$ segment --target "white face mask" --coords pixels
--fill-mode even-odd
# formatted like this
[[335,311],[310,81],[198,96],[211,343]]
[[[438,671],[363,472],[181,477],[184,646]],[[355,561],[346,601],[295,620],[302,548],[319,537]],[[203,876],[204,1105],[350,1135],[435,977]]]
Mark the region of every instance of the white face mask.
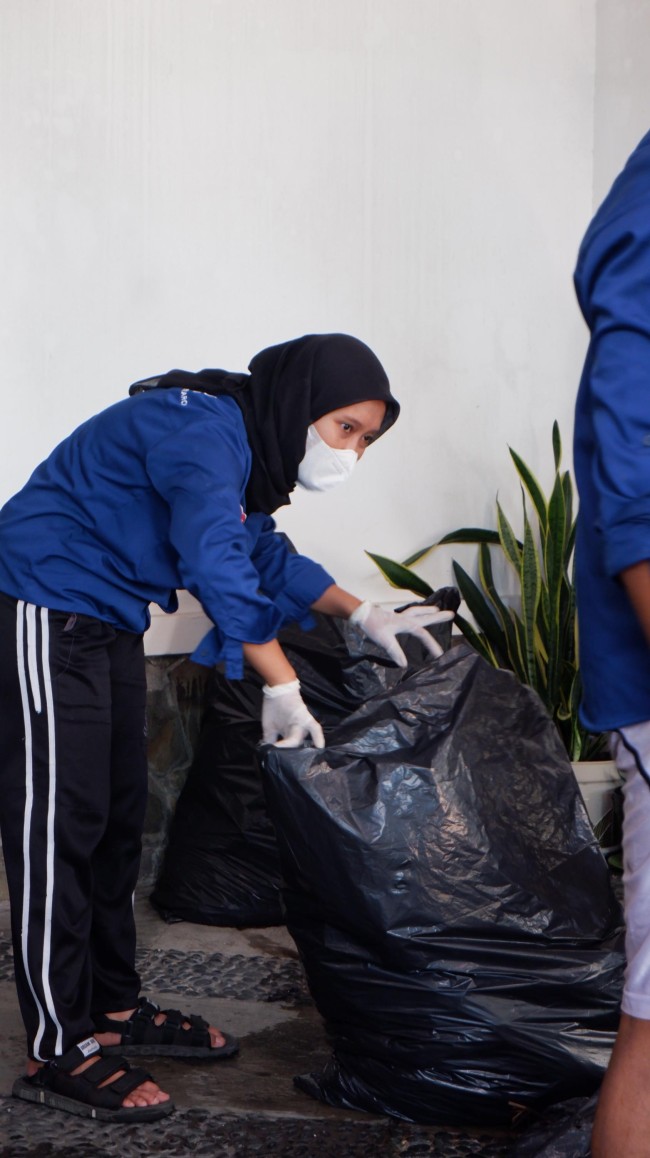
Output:
[[342,450],[331,447],[322,439],[313,425],[308,428],[305,454],[299,466],[297,483],[305,489],[315,491],[327,491],[347,480],[351,474],[358,460],[356,452],[352,450]]

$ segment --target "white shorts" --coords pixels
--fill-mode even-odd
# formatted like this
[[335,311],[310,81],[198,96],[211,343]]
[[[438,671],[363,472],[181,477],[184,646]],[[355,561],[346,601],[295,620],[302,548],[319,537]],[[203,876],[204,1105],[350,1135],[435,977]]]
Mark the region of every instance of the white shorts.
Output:
[[626,933],[625,942],[627,962],[622,1003],[622,1008],[625,1013],[639,1019],[650,1020],[650,720],[618,730],[610,734],[610,746],[613,758],[624,779],[623,850]]

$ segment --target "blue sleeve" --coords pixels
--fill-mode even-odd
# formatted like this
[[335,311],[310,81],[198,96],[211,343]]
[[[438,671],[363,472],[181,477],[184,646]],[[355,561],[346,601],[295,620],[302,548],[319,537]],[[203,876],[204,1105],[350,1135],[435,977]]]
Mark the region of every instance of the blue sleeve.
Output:
[[267,516],[253,514],[248,518],[246,526],[253,541],[251,557],[259,575],[261,589],[282,612],[285,621],[296,621],[306,628],[313,626],[314,622],[308,610],[336,580],[318,564],[305,556],[292,552],[285,537],[276,531],[274,520]]
[[592,333],[577,411],[588,414],[594,440],[593,481],[597,497],[597,524],[603,536],[605,567],[609,576],[617,576],[623,569],[650,556],[650,164],[645,163],[622,175],[601,212],[597,215],[582,244],[575,276],[575,286],[582,311]]
[[243,669],[242,642],[263,643],[274,638],[284,619],[283,612],[260,591],[260,578],[251,556],[250,540],[243,521],[242,499],[250,463],[250,453],[237,423],[230,423],[197,408],[196,417],[186,416],[182,431],[176,430],[148,450],[146,466],[152,484],[168,505],[170,512],[170,541],[178,556],[180,574],[184,585],[199,601],[215,628],[192,656],[199,662],[210,664],[223,660],[226,664],[226,675],[240,679]]

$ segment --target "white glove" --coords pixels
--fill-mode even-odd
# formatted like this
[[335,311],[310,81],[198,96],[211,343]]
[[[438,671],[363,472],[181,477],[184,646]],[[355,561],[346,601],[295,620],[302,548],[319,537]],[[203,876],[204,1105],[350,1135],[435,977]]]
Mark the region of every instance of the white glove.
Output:
[[325,743],[322,728],[315,718],[310,713],[301,696],[299,679],[273,686],[263,685],[262,729],[264,742],[271,743],[278,747],[297,748],[309,736],[315,748],[325,748]]
[[349,617],[349,621],[361,629],[369,639],[385,650],[391,659],[399,666],[404,668],[408,667],[408,661],[396,638],[397,634],[406,633],[416,636],[433,656],[437,658],[444,653],[438,642],[424,629],[427,625],[447,622],[454,618],[454,611],[442,611],[434,606],[420,606],[408,608],[402,612],[388,610],[364,600]]

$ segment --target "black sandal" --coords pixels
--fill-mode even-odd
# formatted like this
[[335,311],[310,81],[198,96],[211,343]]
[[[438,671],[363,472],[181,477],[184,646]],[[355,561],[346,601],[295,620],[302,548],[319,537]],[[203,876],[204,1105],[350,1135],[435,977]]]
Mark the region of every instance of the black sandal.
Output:
[[[211,1045],[208,1022],[198,1015],[186,1015],[177,1010],[161,1010],[157,1004],[145,998],[140,998],[138,1007],[129,1019],[124,1021],[113,1020],[103,1014],[92,1014],[95,1033],[118,1033],[121,1039],[118,1045],[102,1047],[105,1055],[155,1056],[207,1060],[214,1060],[232,1056],[239,1051],[239,1042],[233,1036],[222,1033],[226,1043],[218,1048]],[[160,1024],[156,1024],[155,1017],[162,1012],[167,1019]],[[184,1023],[188,1023],[189,1028],[184,1028]]]
[[[123,1056],[108,1060],[102,1056],[102,1048],[93,1037],[71,1048],[63,1055],[47,1062],[32,1076],[24,1075],[15,1081],[12,1092],[14,1097],[81,1116],[104,1121],[153,1121],[171,1114],[175,1108],[173,1101],[142,1107],[123,1107],[122,1102],[125,1097],[146,1081],[155,1080],[141,1068],[132,1068]],[[87,1059],[97,1054],[100,1059],[77,1075],[71,1073]],[[123,1075],[105,1086],[101,1085],[121,1070]]]

